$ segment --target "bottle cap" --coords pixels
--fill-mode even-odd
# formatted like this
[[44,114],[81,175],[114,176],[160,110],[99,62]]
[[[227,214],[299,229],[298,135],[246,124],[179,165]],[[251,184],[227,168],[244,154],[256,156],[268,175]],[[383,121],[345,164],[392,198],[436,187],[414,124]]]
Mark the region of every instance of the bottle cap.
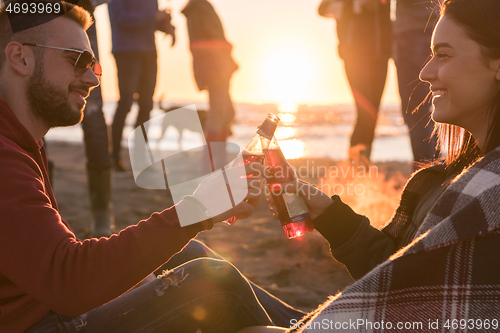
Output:
[[267,117],[263,123],[259,128],[257,132],[260,135],[270,140],[271,140],[277,127],[279,121],[280,121],[279,117],[271,113],[267,115]]

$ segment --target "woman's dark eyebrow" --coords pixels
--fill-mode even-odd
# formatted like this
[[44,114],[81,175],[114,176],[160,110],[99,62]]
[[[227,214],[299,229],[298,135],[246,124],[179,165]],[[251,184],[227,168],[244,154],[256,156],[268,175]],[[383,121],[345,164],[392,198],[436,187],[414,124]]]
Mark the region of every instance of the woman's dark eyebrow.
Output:
[[435,52],[438,49],[442,47],[452,48],[453,50],[453,48],[450,44],[446,43],[443,42],[443,43],[434,44],[431,49]]

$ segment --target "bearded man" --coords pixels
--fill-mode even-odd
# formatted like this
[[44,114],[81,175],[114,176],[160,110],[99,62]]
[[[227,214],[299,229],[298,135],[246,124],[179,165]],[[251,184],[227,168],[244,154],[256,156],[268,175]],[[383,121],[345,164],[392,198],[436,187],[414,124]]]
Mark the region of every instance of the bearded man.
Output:
[[[244,219],[251,214],[260,197],[259,181],[250,180],[245,200],[226,212],[210,218],[209,211],[194,196],[187,196],[177,204],[108,238],[78,240],[61,216],[48,178],[46,157],[42,139],[51,127],[75,125],[81,121],[89,92],[100,83],[101,68],[94,56],[85,30],[92,24],[88,11],[72,4],[51,0],[24,2],[15,0],[5,2],[0,13],[0,135],[0,332],[167,332],[235,332],[246,327],[273,324],[257,299],[248,281],[228,262],[217,259],[197,259],[177,267],[156,278],[152,273],[164,264],[200,232],[234,215]],[[194,223],[181,227],[177,213],[180,209],[194,215]],[[261,164],[251,164],[244,168],[249,175],[264,171]],[[28,2],[35,12],[14,12]],[[52,8],[51,13],[36,11],[43,6]],[[209,179],[201,188],[213,189]]]

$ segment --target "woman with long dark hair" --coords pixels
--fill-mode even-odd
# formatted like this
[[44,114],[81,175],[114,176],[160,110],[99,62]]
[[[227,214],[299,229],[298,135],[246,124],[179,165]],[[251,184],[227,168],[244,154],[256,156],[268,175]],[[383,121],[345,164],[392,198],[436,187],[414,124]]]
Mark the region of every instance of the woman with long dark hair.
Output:
[[[432,43],[432,57],[421,72],[421,79],[429,83],[434,107],[433,118],[437,123],[441,146],[447,156],[439,163],[416,172],[403,190],[400,204],[389,223],[381,230],[371,227],[367,218],[357,214],[337,196],[330,197],[306,183],[290,184],[288,189],[302,193],[310,209],[316,229],[329,241],[332,255],[347,267],[356,282],[295,325],[290,331],[311,332],[358,332],[391,331],[433,332],[438,331],[498,331],[500,327],[500,198],[500,0],[446,0],[441,5],[441,17],[434,31]],[[271,202],[270,210],[277,211]]]

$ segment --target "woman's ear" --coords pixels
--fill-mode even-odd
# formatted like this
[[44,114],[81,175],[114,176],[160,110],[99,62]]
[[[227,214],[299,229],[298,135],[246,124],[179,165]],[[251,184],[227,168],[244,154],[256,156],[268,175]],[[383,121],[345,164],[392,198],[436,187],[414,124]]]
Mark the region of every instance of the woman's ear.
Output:
[[19,42],[10,42],[5,49],[5,53],[7,65],[18,74],[22,76],[30,75],[33,69],[35,60],[32,52],[30,51]]

